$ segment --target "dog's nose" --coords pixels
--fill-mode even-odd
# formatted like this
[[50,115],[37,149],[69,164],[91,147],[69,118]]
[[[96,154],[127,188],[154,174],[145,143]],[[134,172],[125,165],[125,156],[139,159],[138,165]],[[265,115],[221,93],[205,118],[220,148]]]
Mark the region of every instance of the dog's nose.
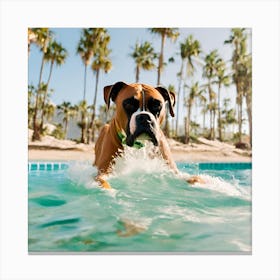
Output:
[[151,117],[147,114],[140,114],[136,116],[136,122],[138,125],[142,125],[149,124],[152,122],[151,119]]

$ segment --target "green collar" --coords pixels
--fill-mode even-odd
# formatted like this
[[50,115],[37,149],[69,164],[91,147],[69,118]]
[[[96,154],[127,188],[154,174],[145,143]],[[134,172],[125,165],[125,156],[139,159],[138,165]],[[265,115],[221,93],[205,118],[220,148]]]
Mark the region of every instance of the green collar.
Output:
[[[125,131],[120,131],[118,132],[117,133],[117,134],[120,140],[123,145],[126,145],[126,139],[127,137],[125,133],[123,132]],[[139,149],[145,146],[144,145],[144,144],[139,141],[135,141],[133,145],[133,147]]]

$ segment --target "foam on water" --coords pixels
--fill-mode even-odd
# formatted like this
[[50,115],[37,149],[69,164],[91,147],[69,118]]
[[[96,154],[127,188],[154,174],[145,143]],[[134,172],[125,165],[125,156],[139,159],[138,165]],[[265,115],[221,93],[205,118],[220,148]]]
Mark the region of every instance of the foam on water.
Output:
[[224,181],[222,178],[210,176],[211,175],[200,174],[199,176],[206,182],[204,183],[197,183],[193,185],[193,187],[198,188],[208,189],[212,191],[218,192],[228,196],[234,196],[239,197],[243,199],[250,200],[251,198],[251,194],[249,190],[249,189],[239,187],[235,181],[235,184],[234,184]]
[[91,188],[95,184],[97,187],[97,183],[95,183],[94,178],[94,177],[97,173],[96,169],[97,168],[93,167],[92,162],[86,161],[74,161],[69,164],[69,167],[67,173],[68,177],[74,182],[79,185],[84,186],[87,188]]
[[158,147],[156,147],[149,141],[144,141],[144,147],[140,149],[136,149],[132,147],[126,146],[122,152],[122,156],[117,158],[113,167],[112,177],[123,175],[129,175],[135,173],[156,174],[160,173],[163,174],[170,173],[170,170],[160,154]]

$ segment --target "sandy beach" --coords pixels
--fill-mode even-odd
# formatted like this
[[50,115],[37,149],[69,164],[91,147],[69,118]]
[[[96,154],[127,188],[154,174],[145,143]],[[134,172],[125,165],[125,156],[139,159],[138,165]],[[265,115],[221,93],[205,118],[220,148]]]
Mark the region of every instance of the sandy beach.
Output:
[[[171,139],[168,140],[174,160],[178,162],[251,162],[251,151],[237,149],[232,145],[216,141],[210,141],[203,138],[199,138],[199,143],[186,145]],[[94,161],[94,145],[77,144],[73,141],[67,140],[59,140],[49,136],[45,136],[41,141],[33,142],[29,141],[28,152],[29,161],[40,160],[66,161],[69,160],[83,160]]]

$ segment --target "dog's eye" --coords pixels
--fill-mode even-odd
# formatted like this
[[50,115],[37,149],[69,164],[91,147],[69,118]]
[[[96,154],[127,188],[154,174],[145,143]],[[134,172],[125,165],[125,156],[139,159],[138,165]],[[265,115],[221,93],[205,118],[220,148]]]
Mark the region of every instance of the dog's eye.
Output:
[[162,106],[160,105],[162,104],[153,104],[151,107],[152,110],[155,111],[160,111]]
[[149,101],[148,104],[148,108],[152,114],[155,114],[153,115],[157,116],[159,115],[162,108],[162,105],[160,101],[155,99],[153,99]]
[[123,101],[123,106],[125,110],[129,113],[133,113],[137,111],[139,107],[139,101],[137,99],[133,98],[130,98]]

